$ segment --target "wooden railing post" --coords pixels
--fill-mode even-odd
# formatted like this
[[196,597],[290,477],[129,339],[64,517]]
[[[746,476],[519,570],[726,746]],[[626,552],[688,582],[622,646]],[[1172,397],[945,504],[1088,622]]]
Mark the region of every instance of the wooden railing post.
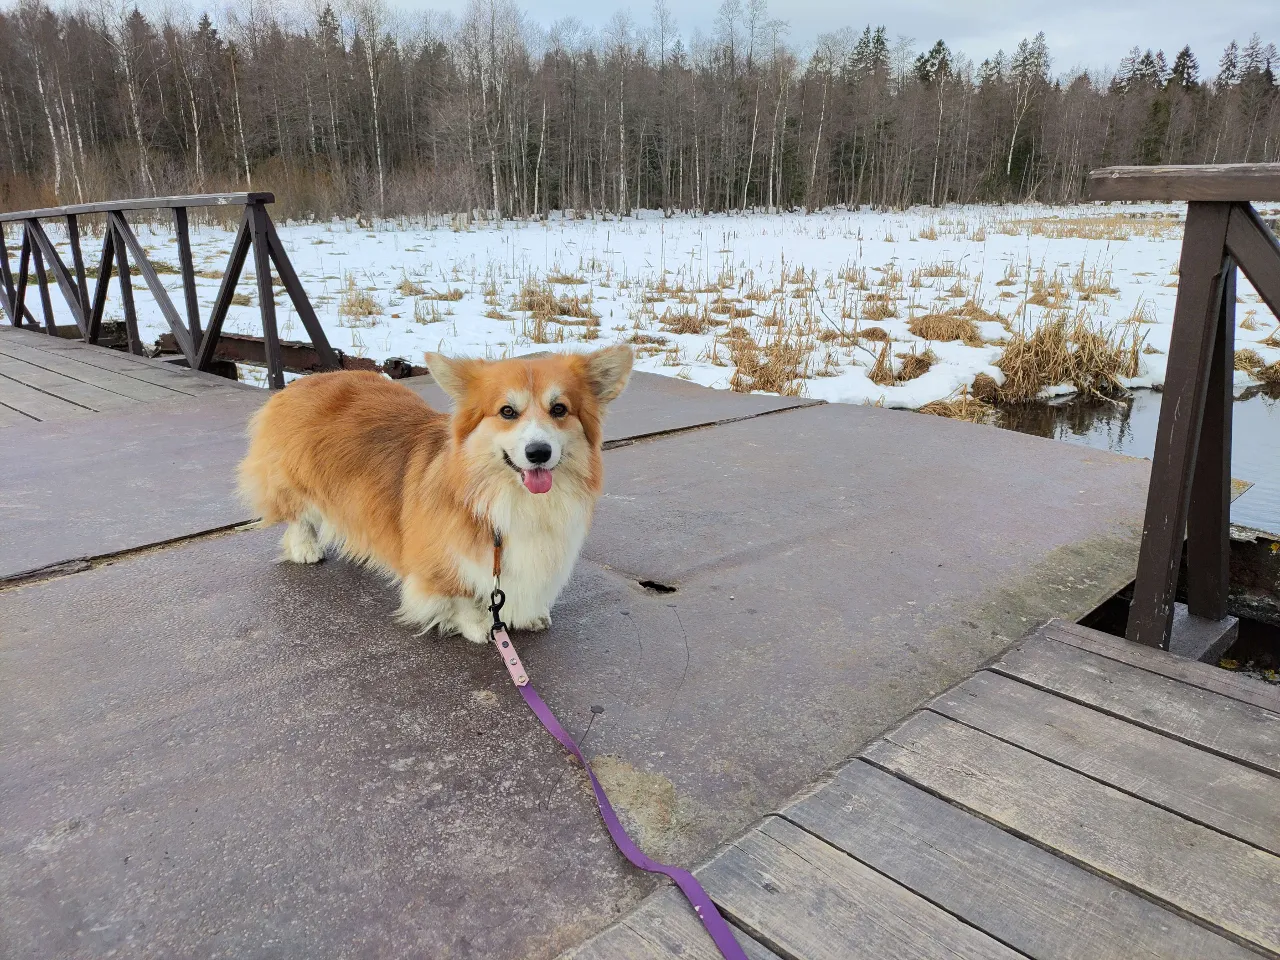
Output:
[[250,203],[247,210],[252,240],[261,319],[263,328],[268,377],[268,385],[273,389],[282,389],[284,385],[284,371],[277,326],[271,271],[270,249],[268,237],[268,218],[264,204],[260,203]]
[[1187,613],[1217,624],[1215,636],[1228,637],[1232,622],[1228,616],[1231,441],[1234,363],[1236,271],[1241,268],[1269,307],[1280,317],[1280,246],[1249,204],[1253,200],[1280,200],[1280,164],[1247,164],[1210,167],[1115,167],[1090,174],[1090,197],[1099,200],[1183,200],[1188,202],[1171,339],[1136,578],[1126,634],[1131,641],[1168,650],[1185,533]]
[[1236,283],[1237,270],[1233,260],[1228,256],[1224,260],[1212,354],[1210,359],[1197,454],[1191,484],[1186,543],[1186,576],[1188,613],[1215,622],[1226,617],[1229,582],[1230,471],[1231,465]]
[[175,207],[173,211],[179,256],[179,265],[182,278],[189,330],[193,344],[199,345],[201,337],[201,326],[190,243],[187,211],[186,207]]

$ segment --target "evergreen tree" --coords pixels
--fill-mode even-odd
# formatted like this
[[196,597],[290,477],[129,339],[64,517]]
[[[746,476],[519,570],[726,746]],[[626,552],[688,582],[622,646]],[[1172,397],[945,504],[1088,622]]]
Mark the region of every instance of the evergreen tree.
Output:
[[1219,64],[1219,72],[1215,83],[1219,88],[1233,85],[1240,80],[1239,61],[1239,46],[1233,39],[1224,51]]
[[1199,65],[1188,44],[1176,55],[1169,79],[1169,84],[1178,86],[1184,89],[1192,89],[1198,85],[1198,75]]

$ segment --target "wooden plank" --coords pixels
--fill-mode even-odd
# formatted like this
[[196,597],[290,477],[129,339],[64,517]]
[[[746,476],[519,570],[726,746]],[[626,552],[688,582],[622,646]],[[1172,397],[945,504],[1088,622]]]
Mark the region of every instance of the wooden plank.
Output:
[[[652,895],[615,925],[588,941],[567,955],[572,960],[648,960],[652,958],[678,957],[682,960],[722,960],[722,956],[680,893],[673,888],[666,888]],[[776,955],[735,928],[734,935],[749,960],[779,960]]]
[[92,411],[76,404],[50,395],[4,376],[0,376],[0,403],[18,412],[40,421],[57,421],[77,418],[92,415]]
[[1133,201],[1265,201],[1280,200],[1280,163],[1260,163],[1253,164],[1141,166],[1114,166],[1092,171],[1089,176],[1088,195],[1090,200]]
[[0,355],[23,361],[83,382],[91,384],[135,400],[148,401],[175,399],[188,395],[137,378],[78,361],[64,354],[37,350],[7,340],[0,343]]
[[1050,638],[1111,659],[1279,713],[1280,709],[1280,687],[1271,686],[1250,678],[1237,675],[1210,665],[1179,658],[1166,652],[1143,646],[1074,623],[1055,621],[1043,628],[1043,634]]
[[94,411],[116,410],[137,405],[138,401],[95,385],[89,384],[23,361],[0,355],[0,375]]
[[[199,373],[173,363],[70,340],[43,339],[32,348],[77,360],[92,366],[96,366],[192,396],[203,395],[209,392],[242,391],[255,388],[207,373]],[[23,340],[30,345],[30,336]]]
[[1192,477],[1207,392],[1222,291],[1226,229],[1232,205],[1223,203],[1192,203],[1188,208],[1165,384],[1155,442],[1136,579],[1126,633],[1130,641],[1168,649],[1175,591],[1182,554],[1191,490]]
[[882,960],[886,957],[957,958],[1015,958],[1016,953],[819,839],[781,819],[771,816],[697,872],[698,877],[723,911],[727,911],[737,925],[781,955],[816,960]]
[[1060,643],[1035,638],[995,663],[990,669],[1190,744],[1247,764],[1268,773],[1280,776],[1280,714],[1274,713]]
[[1233,208],[1228,226],[1227,243],[1229,249],[1259,295],[1267,304],[1276,318],[1280,320],[1280,244],[1275,236],[1265,225],[1251,206],[1239,205]]
[[1225,836],[937,714],[920,713],[863,753],[869,761],[1025,838],[1191,916],[1235,939],[1280,952],[1280,911],[1276,910],[1276,894],[1280,889],[1280,858]]
[[1280,780],[1260,772],[1003,676],[985,670],[930,702],[929,709],[1209,827],[1280,855]]
[[0,223],[36,218],[40,219],[73,215],[97,214],[121,211],[129,211],[191,207],[240,206],[251,202],[274,203],[274,194],[269,192],[238,193],[208,194],[119,200],[71,205],[0,214]]
[[0,429],[16,426],[23,426],[39,422],[38,420],[11,408],[0,402]]
[[1257,956],[1245,948],[862,761],[842,767],[831,784],[782,811],[785,817],[953,914],[1025,954],[1044,960],[1241,960]]

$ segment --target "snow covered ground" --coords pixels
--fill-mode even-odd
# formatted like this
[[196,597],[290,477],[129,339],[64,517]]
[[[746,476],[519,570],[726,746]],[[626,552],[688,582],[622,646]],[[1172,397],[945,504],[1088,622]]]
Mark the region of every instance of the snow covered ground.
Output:
[[[555,217],[545,222],[439,220],[279,224],[280,235],[333,344],[348,353],[380,359],[395,355],[421,364],[424,350],[495,358],[551,348],[583,350],[622,340],[636,343],[641,369],[721,388],[753,389],[763,385],[824,400],[912,408],[955,395],[983,372],[1001,382],[996,364],[1013,332],[1032,329],[1050,315],[1086,315],[1095,326],[1145,336],[1140,373],[1125,383],[1136,388],[1162,384],[1175,296],[1183,210],[1181,205],[1079,206],[1069,207],[958,207],[890,213],[836,210],[806,214],[759,214],[665,217],[652,211],[621,219]],[[234,235],[227,227],[196,227],[192,241],[202,311],[207,317]],[[1254,347],[1268,365],[1280,360],[1280,348],[1260,343],[1277,327],[1265,305],[1241,276],[1237,347]],[[928,340],[911,332],[911,320],[927,314],[971,318],[978,335],[967,342]],[[228,315],[225,331],[261,334],[250,260],[240,284],[241,301]],[[134,280],[143,339],[151,343],[168,326],[137,275]],[[172,231],[138,226],[137,233],[157,264],[178,262]],[[276,288],[282,337],[305,340],[305,334],[282,288]],[[926,373],[902,380],[904,362],[929,350],[935,360]],[[182,313],[177,270],[162,277]],[[106,316],[120,318],[119,291],[113,280]],[[98,242],[85,238],[85,254],[95,266]],[[59,323],[73,322],[53,290]],[[26,302],[39,318],[39,300],[33,288]],[[870,376],[883,354],[878,384]]]

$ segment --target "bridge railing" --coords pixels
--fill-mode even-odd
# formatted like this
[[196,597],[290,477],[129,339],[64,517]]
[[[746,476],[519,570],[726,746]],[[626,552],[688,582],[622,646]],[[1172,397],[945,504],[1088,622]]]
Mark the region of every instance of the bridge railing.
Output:
[[1188,201],[1176,303],[1135,587],[1126,630],[1128,640],[1165,649],[1169,647],[1175,595],[1185,536],[1187,607],[1190,615],[1218,622],[1228,616],[1230,476],[1237,269],[1242,270],[1270,310],[1280,319],[1280,243],[1254,210],[1252,201],[1280,201],[1280,164],[1241,164],[1214,166],[1110,167],[1090,173],[1090,198],[1098,201]]
[[[131,258],[168,323],[174,343],[192,369],[210,370],[222,335],[222,328],[249,251],[253,252],[268,383],[271,388],[283,388],[285,363],[278,332],[271,269],[276,271],[310,339],[322,369],[339,369],[342,357],[330,345],[266,210],[275,195],[260,192],[217,194],[111,201],[0,214],[0,306],[13,325],[40,328],[26,303],[29,267],[37,282],[46,332],[58,334],[48,282],[50,272],[85,342],[98,343],[112,270],[118,277],[129,351],[142,354],[131,277]],[[190,245],[188,209],[210,207],[243,207],[238,230],[208,321],[202,325]],[[178,311],[126,217],[126,212],[172,210],[184,300],[185,318]],[[104,213],[106,226],[95,285],[91,295],[82,252],[79,217]],[[43,221],[65,220],[72,262],[69,269],[46,233]],[[15,281],[4,236],[3,224],[21,223],[18,275]]]

